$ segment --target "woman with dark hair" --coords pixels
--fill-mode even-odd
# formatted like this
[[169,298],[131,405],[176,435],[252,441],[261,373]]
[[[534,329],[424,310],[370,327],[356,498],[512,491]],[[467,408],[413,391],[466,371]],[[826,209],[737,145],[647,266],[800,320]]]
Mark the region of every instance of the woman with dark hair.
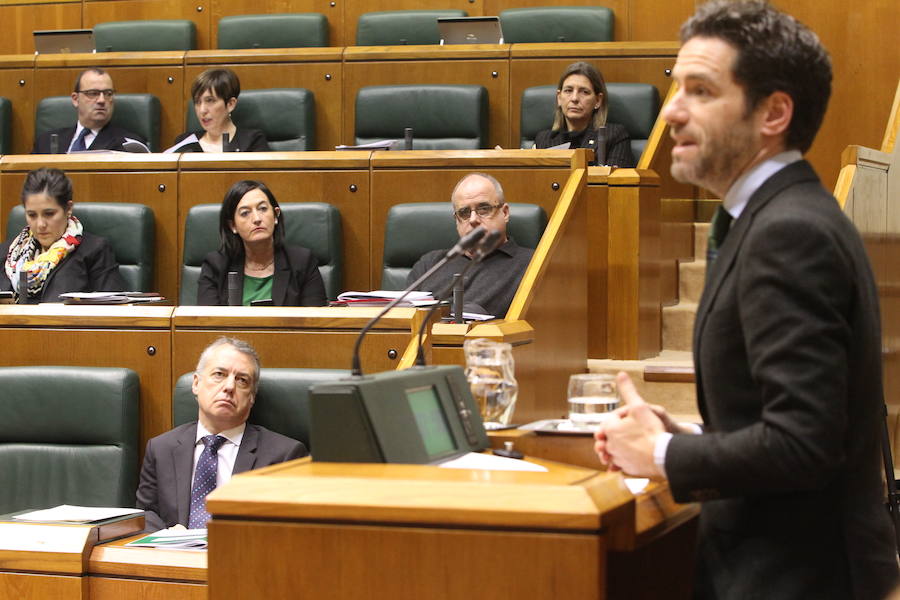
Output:
[[[110,291],[125,291],[125,285],[120,275],[113,251],[104,238],[83,231],[82,223],[72,214],[72,183],[61,170],[50,168],[41,168],[28,173],[20,196],[25,212],[26,226],[13,240],[0,244],[0,256],[4,257],[4,268],[0,274],[0,290],[13,291],[21,303],[34,304],[44,301],[58,302],[60,294],[70,292]],[[24,273],[25,288],[20,287]]]
[[[236,106],[240,92],[240,83],[236,74],[230,69],[221,68],[207,70],[200,74],[192,84],[191,92],[195,113],[203,131],[185,132],[177,137],[174,146],[166,151],[189,152],[250,152],[271,150],[264,135],[260,130],[245,128],[238,129],[231,119],[231,115]],[[228,145],[223,144],[223,136],[228,133]]]
[[318,269],[317,259],[308,248],[284,245],[285,220],[278,203],[271,191],[261,182],[244,180],[234,184],[225,195],[220,212],[220,235],[222,242],[220,249],[207,255],[204,260],[198,284],[198,305],[228,305],[228,272],[237,272],[238,289],[242,291],[242,305],[248,306],[257,301],[270,301],[273,306],[321,306],[327,304],[324,283]]
[[625,127],[620,124],[607,122],[608,102],[605,82],[599,71],[587,62],[576,62],[567,67],[560,78],[557,89],[557,105],[552,129],[538,132],[535,138],[535,148],[544,149],[568,143],[570,148],[592,148],[595,152],[595,159],[590,164],[609,165],[623,167],[634,167],[636,163]]

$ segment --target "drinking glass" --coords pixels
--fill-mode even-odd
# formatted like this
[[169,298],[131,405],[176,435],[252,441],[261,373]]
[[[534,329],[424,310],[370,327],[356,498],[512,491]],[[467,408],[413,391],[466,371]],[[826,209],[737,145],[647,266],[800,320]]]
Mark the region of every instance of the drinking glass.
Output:
[[568,389],[568,400],[569,418],[575,425],[592,425],[600,423],[613,411],[619,406],[619,401],[616,382],[613,375],[589,373],[590,374],[575,374],[570,377]]

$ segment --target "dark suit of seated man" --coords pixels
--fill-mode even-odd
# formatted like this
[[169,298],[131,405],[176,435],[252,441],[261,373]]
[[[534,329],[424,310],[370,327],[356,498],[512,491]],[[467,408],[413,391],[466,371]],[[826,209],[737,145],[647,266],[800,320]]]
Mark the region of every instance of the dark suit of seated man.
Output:
[[214,488],[227,482],[235,474],[305,456],[309,453],[302,443],[259,426],[246,422],[254,401],[259,381],[259,359],[254,349],[247,342],[225,337],[216,340],[202,352],[193,378],[192,391],[196,395],[199,408],[199,421],[182,425],[150,440],[147,445],[138,488],[136,506],[146,511],[146,531],[153,531],[181,524],[192,529],[205,527],[209,517],[205,507],[205,497]]
[[[123,151],[126,139],[136,140],[146,144],[145,140],[133,133],[111,124],[114,109],[115,93],[110,75],[100,68],[90,68],[79,74],[72,95],[72,103],[77,111],[78,120],[74,126],[43,132],[36,139],[32,150],[33,154],[67,153],[88,150],[114,150]],[[57,147],[52,149],[52,137],[57,134]]]
[[[502,319],[507,311],[533,254],[533,249],[519,247],[507,234],[507,224],[509,220],[509,205],[505,202],[502,187],[494,177],[483,173],[472,173],[465,176],[458,182],[451,195],[452,208],[458,232],[461,238],[480,225],[501,232],[503,241],[499,247],[466,273],[464,303],[466,311],[490,314]],[[454,274],[460,273],[471,259],[470,254],[463,254],[452,259],[418,287],[422,290],[426,290],[439,294],[451,286]],[[424,255],[412,268],[407,279],[408,286],[435,264],[446,254],[447,250],[435,250]]]

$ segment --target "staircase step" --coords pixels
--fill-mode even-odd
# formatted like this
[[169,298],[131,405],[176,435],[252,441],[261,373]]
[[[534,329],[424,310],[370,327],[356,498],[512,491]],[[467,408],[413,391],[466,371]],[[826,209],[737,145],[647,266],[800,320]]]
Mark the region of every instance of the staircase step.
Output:
[[664,350],[688,352],[692,351],[692,343],[693,329],[697,307],[696,302],[680,302],[675,306],[662,307],[662,346]]
[[589,359],[588,364],[590,372],[614,374],[622,370],[629,374],[642,397],[649,402],[663,406],[669,413],[688,416],[687,420],[697,421],[696,398],[695,385],[689,382],[665,382],[644,380],[645,369],[657,370],[664,369],[692,369],[693,363],[690,352],[663,351],[658,357],[644,360],[625,360]]
[[679,302],[695,303],[699,302],[705,281],[706,269],[706,262],[702,260],[695,260],[693,261],[680,261],[678,270],[679,284]]
[[698,260],[705,260],[707,246],[707,242],[709,234],[710,223],[706,222],[696,222],[694,225],[694,257]]

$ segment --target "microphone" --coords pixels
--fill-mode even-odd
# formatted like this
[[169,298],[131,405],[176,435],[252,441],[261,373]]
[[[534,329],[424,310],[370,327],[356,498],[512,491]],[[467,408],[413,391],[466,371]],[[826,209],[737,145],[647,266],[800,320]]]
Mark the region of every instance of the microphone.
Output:
[[54,154],[58,153],[59,149],[59,135],[53,132],[50,136],[50,154]]
[[27,304],[27,298],[28,294],[27,285],[27,271],[23,268],[19,273],[18,293],[17,302],[19,304]]
[[463,313],[465,280],[459,272],[453,275],[452,292],[452,314],[454,319],[454,323],[464,323]]
[[228,148],[230,140],[230,136],[228,132],[223,132],[222,135],[222,152],[229,152]]
[[404,128],[404,150],[413,150],[413,128],[409,127]]
[[239,282],[239,273],[234,271],[229,271],[227,274],[227,298],[228,306],[240,306],[242,303],[242,291]]
[[436,263],[415,281],[404,289],[402,294],[389,303],[373,318],[362,328],[358,336],[353,349],[351,375],[355,377],[362,376],[360,356],[360,348],[365,335],[387,312],[398,304],[407,296],[409,292],[415,289],[435,272],[442,267],[451,259],[474,247],[487,233],[487,229],[479,224],[477,228],[467,234]]
[[[418,336],[416,366],[426,366],[423,348],[423,342],[424,330],[433,313],[445,298],[452,292],[454,296],[453,314],[455,318],[453,322],[460,323],[465,322],[462,317],[463,309],[463,292],[465,285],[464,276],[469,269],[480,262],[500,246],[504,238],[499,230],[490,230],[482,239],[471,260],[460,273],[454,275],[454,280],[450,287],[437,297],[438,302],[432,307],[420,326],[417,335]],[[459,294],[459,305],[457,314],[457,290],[456,285],[458,278],[461,283]]]

